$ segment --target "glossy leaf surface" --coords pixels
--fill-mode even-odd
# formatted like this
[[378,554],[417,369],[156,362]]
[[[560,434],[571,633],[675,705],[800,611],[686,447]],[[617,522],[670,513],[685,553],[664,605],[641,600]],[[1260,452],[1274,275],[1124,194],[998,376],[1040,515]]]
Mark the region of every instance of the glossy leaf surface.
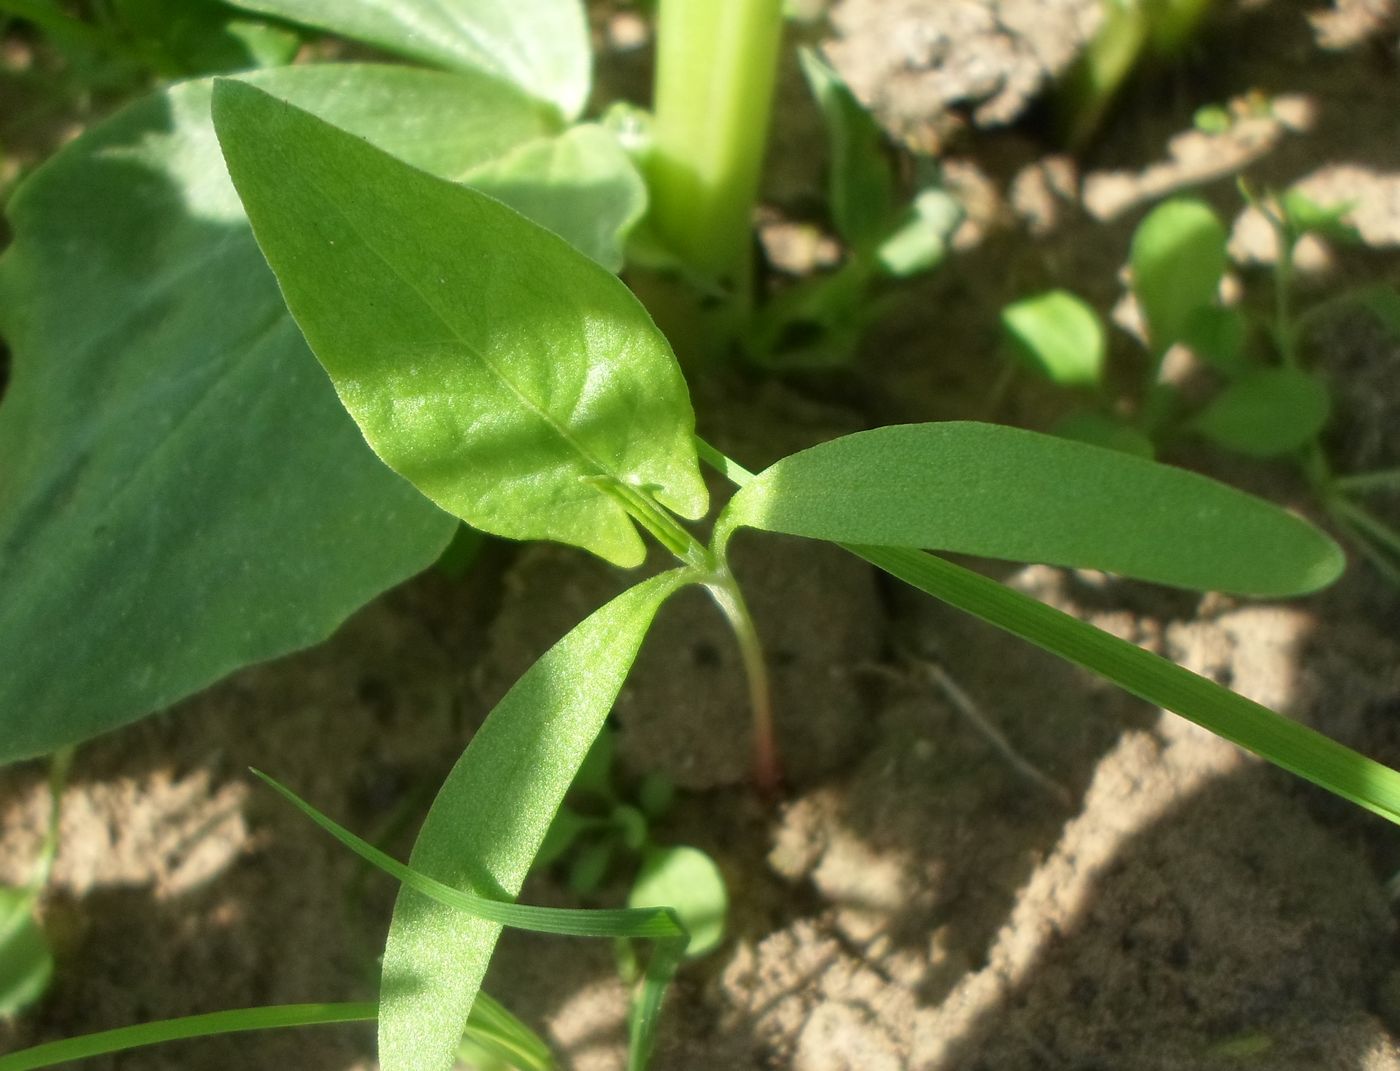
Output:
[[577,0],[228,0],[235,6],[310,26],[375,45],[385,50],[455,69],[481,70],[511,81],[539,99],[552,102],[568,120],[581,113],[591,85],[591,51],[583,5]]
[[[496,706],[449,775],[423,824],[409,862],[413,869],[450,887],[494,901],[515,898],[554,816],[606,718],[659,605],[682,583],[678,573],[667,573],[634,587],[587,618],[540,658]],[[501,929],[499,922],[472,919],[410,888],[398,897],[385,952],[381,996],[379,1057],[385,1071],[439,1071],[448,1067]]]
[[292,313],[366,439],[383,460],[446,510],[484,531],[514,539],[552,539],[584,547],[621,566],[640,565],[645,549],[625,510],[601,484],[651,487],[661,502],[687,518],[700,516],[708,503],[692,442],[694,418],[679,367],[647,313],[622,283],[552,234],[491,198],[416,170],[353,136],[241,82],[219,82],[213,110],[229,168]]
[[1003,559],[1092,568],[1176,586],[1264,595],[1308,592],[1333,581],[1344,563],[1337,545],[1307,523],[1278,508],[1202,476],[1115,451],[1008,427],[962,422],[892,426],[849,435],[784,458],[760,474],[732,498],[719,524],[725,529],[739,525],[834,541],[945,550]]
[[[0,761],[30,756],[97,734],[176,701],[240,666],[316,643],[371,597],[427,566],[448,542],[455,524],[374,458],[310,355],[259,252],[223,163],[209,118],[210,82],[190,82],[138,102],[69,145],[22,184],[7,208],[14,241],[0,262],[0,328],[14,353],[12,380],[0,411],[0,651]],[[498,81],[388,66],[284,68],[249,76],[252,82],[320,113],[426,169],[457,177],[519,143],[552,132],[538,105]]]

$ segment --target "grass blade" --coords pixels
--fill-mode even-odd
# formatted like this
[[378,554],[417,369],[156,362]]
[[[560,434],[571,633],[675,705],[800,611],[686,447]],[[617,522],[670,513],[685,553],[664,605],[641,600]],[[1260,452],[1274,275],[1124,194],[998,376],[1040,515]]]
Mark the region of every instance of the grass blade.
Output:
[[[479,919],[522,930],[559,936],[645,939],[657,942],[629,1021],[632,1043],[628,1067],[637,1071],[645,1067],[655,1040],[655,1032],[662,1000],[691,937],[671,908],[585,910],[536,907],[479,897],[444,884],[396,860],[343,827],[260,770],[251,771],[326,832],[363,859],[393,877],[406,886],[442,904]],[[10,1071],[1,1064],[0,1071]]]
[[1181,715],[1265,759],[1391,821],[1400,824],[1400,773],[1236,693],[1121,639],[971,571],[920,551],[851,545],[848,550],[920,590],[1109,679],[1132,694]]
[[25,1071],[161,1043],[239,1032],[290,1027],[339,1024],[375,1020],[377,1013],[376,1002],[281,1005],[207,1013],[119,1028],[43,1044],[0,1056],[0,1071]]
[[[921,551],[890,547],[844,546],[848,551],[932,596],[1102,676],[1136,696],[1179,714],[1261,757],[1395,823],[1400,824],[1400,773],[1169,661],[971,571]],[[756,477],[707,443],[697,440],[700,458],[741,487]]]
[[1099,570],[1179,587],[1268,596],[1313,592],[1335,580],[1345,564],[1341,550],[1309,523],[1271,504],[1196,473],[1111,450],[1009,427],[975,422],[951,421],[887,426],[834,439],[776,461],[734,495],[715,526],[720,546],[730,530],[742,526],[848,544],[906,547]]

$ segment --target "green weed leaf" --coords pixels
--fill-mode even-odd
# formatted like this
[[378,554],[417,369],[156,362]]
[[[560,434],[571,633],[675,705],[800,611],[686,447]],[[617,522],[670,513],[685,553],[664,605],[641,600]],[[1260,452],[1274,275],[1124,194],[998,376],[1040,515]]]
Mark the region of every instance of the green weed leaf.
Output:
[[1295,237],[1307,234],[1314,234],[1342,245],[1360,245],[1363,240],[1355,226],[1345,220],[1355,210],[1355,202],[1348,202],[1323,206],[1296,189],[1289,189],[1280,197],[1279,202],[1286,225]]
[[[573,127],[557,137],[532,141],[467,173],[464,183],[501,201],[560,236],[613,273],[621,270],[624,259],[623,247],[627,235],[646,212],[646,187],[632,162],[613,134],[598,125],[585,124]],[[572,191],[567,199],[559,196],[561,185]]]
[[[618,597],[581,623],[538,660],[491,713],[445,782],[420,832],[410,860],[413,869],[450,887],[493,900],[510,900],[517,892],[573,779],[604,722],[659,604],[683,583],[683,574],[672,572],[649,580]],[[438,1071],[448,1066],[501,928],[497,922],[470,919],[410,888],[399,895],[386,947],[381,997],[380,1060],[386,1071]]]
[[1183,328],[1182,341],[1202,360],[1224,375],[1231,377],[1238,376],[1250,368],[1245,352],[1247,325],[1244,315],[1237,309],[1217,306],[1202,306],[1189,315]]
[[686,846],[649,848],[644,854],[639,872],[628,898],[628,905],[634,909],[667,906],[674,910],[691,936],[685,952],[687,959],[700,957],[716,948],[724,936],[728,907],[727,889],[722,874],[710,856],[698,849]]
[[290,309],[372,449],[438,505],[483,531],[514,539],[552,539],[583,547],[616,564],[633,567],[644,559],[644,546],[624,508],[599,486],[611,482],[652,487],[661,502],[687,518],[702,516],[708,501],[692,442],[693,420],[687,389],[666,341],[626,286],[558,238],[490,197],[421,172],[319,119],[241,82],[220,81],[212,108],[229,169]]
[[899,224],[880,245],[877,251],[877,260],[884,273],[895,278],[907,278],[936,267],[946,256],[951,238],[963,216],[962,208],[951,194],[941,188],[929,187],[920,192]]
[[828,199],[833,222],[840,237],[853,249],[863,253],[872,250],[885,236],[892,222],[894,181],[883,132],[830,65],[814,49],[801,48],[798,55],[807,84],[823,115],[829,153]]
[[1095,310],[1074,294],[1060,289],[1017,301],[1001,312],[1002,329],[1014,353],[1025,365],[1056,384],[1067,387],[1098,385],[1101,379],[1106,351],[1105,330]]
[[1311,729],[1143,649],[978,574],[921,552],[894,548],[848,547],[852,552],[920,590],[1110,680],[1132,694],[1182,716],[1273,763],[1395,823],[1400,824],[1400,773],[1360,754]]
[[[456,525],[375,459],[304,345],[257,247],[225,168],[209,117],[210,83],[204,80],[147,97],[93,128],[33,173],[7,205],[14,241],[0,261],[0,328],[14,354],[13,376],[0,411],[0,651],[0,762],[45,753],[161,709],[241,666],[317,643],[372,597],[432,563]],[[495,79],[380,66],[290,67],[247,77],[435,173],[456,176],[550,129],[537,104]]]
[[1231,383],[1189,424],[1193,430],[1224,447],[1251,456],[1265,458],[1292,453],[1314,440],[1326,424],[1330,411],[1330,395],[1325,385],[1313,375],[1291,368],[1269,368],[1250,372]]
[[1134,236],[1130,260],[1133,278],[1133,289],[1143,313],[1152,350],[1159,355],[1183,337],[1190,317],[1197,309],[1214,303],[1227,262],[1225,229],[1209,206],[1198,200],[1181,198],[1169,201],[1155,208],[1140,224]]
[[28,888],[0,887],[0,1017],[10,1016],[37,1000],[45,991],[53,972],[54,962],[47,938],[33,915],[34,892]]
[[579,0],[228,0],[235,6],[363,41],[395,53],[455,69],[487,72],[516,84],[539,99],[552,102],[568,120],[581,113],[591,87],[591,50],[585,13]]
[[1092,568],[1175,586],[1261,595],[1285,595],[1315,590],[1335,580],[1344,562],[1337,545],[1306,522],[1260,500],[1199,475],[1114,451],[1007,427],[965,422],[892,426],[849,435],[784,458],[757,476],[732,498],[717,527],[720,540],[739,525],[832,541],[945,550],[1003,559]]

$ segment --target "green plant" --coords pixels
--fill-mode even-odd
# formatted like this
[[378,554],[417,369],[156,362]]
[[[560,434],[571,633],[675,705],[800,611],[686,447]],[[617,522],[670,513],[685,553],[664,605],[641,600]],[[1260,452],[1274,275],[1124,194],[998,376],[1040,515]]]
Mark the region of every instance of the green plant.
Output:
[[1066,74],[1055,102],[1061,137],[1073,148],[1083,147],[1097,131],[1129,76],[1146,56],[1161,62],[1178,59],[1210,11],[1210,0],[1102,0],[1102,22],[1086,49]]
[[614,743],[612,731],[604,729],[597,737],[570,785],[568,796],[553,819],[532,865],[537,868],[566,863],[568,887],[579,895],[594,894],[620,856],[636,863],[628,905],[634,908],[671,906],[691,936],[687,954],[696,957],[713,949],[723,937],[728,898],[723,878],[715,862],[696,847],[660,845],[652,840],[650,826],[670,810],[675,788],[658,774],[649,774],[637,785],[634,798],[625,797],[615,785],[612,767]]
[[836,270],[797,281],[758,307],[740,332],[740,344],[751,359],[767,368],[828,367],[850,363],[865,330],[888,310],[892,296],[888,291],[890,281],[905,280],[936,267],[944,259],[951,234],[961,219],[961,210],[951,195],[941,188],[936,168],[922,159],[913,199],[906,205],[898,197],[896,176],[883,132],[830,65],[813,50],[804,49],[798,54],[808,86],[822,113],[830,156],[827,179],[827,202],[833,228],[845,247],[844,259]]
[[[250,0],[242,6],[339,31],[454,68],[453,74],[368,65],[274,69],[226,83],[194,82],[156,94],[93,130],[38,171],[10,204],[16,240],[0,264],[3,328],[17,355],[0,434],[13,477],[0,485],[0,641],[20,656],[0,679],[0,758],[36,756],[143,716],[244,664],[317,641],[375,593],[434,562],[462,529],[576,545],[622,567],[643,564],[646,533],[678,560],[589,616],[541,657],[497,706],[445,782],[405,867],[278,789],[350,849],[401,882],[377,1004],[254,1009],[140,1027],[0,1057],[9,1071],[181,1036],[378,1017],[384,1067],[443,1068],[463,1039],[522,1067],[548,1066],[536,1040],[478,990],[502,925],[652,942],[632,1018],[634,1067],[646,1063],[665,985],[694,937],[675,914],[670,867],[697,866],[691,854],[650,855],[629,910],[574,913],[512,904],[556,821],[657,610],[680,587],[704,586],[734,628],[754,696],[756,779],[771,789],[781,777],[761,648],[726,553],[740,527],[836,541],[916,587],[1089,668],[1392,820],[1400,819],[1400,776],[1243,698],[919,548],[1097,568],[1172,584],[1275,596],[1313,590],[1334,579],[1342,560],[1328,539],[1284,512],[1200,477],[1087,446],[1005,428],[957,423],[876,429],[788,457],[755,477],[696,438],[688,391],[667,341],[616,277],[626,234],[642,213],[645,188],[631,161],[604,127],[573,123],[590,88],[581,8],[568,0],[474,4],[475,22],[458,22],[416,3]],[[685,524],[708,513],[701,460],[740,486],[704,542]],[[602,836],[636,840],[634,823],[614,802]],[[859,196],[839,208],[850,232],[884,244],[889,232],[852,222]],[[54,623],[37,643],[32,621]]]
[[[1133,237],[1130,259],[1132,290],[1142,317],[1144,361],[1139,389],[1126,400],[1110,394],[1106,376],[1107,334],[1097,311],[1077,296],[1059,289],[1020,300],[1002,310],[1002,327],[1009,351],[1020,365],[1062,387],[1090,394],[1089,404],[1072,408],[1054,428],[1058,434],[1150,457],[1182,438],[1195,437],[1250,458],[1291,460],[1308,481],[1320,506],[1384,575],[1400,582],[1400,535],[1358,501],[1365,494],[1397,485],[1394,472],[1334,475],[1321,440],[1332,412],[1331,390],[1324,379],[1308,367],[1303,347],[1308,327],[1318,319],[1349,307],[1363,307],[1400,337],[1400,293],[1384,285],[1329,296],[1306,309],[1298,310],[1293,265],[1298,242],[1310,234],[1344,245],[1356,241],[1355,231],[1345,222],[1348,206],[1322,207],[1293,189],[1279,196],[1249,199],[1271,224],[1277,246],[1268,311],[1253,317],[1246,308],[1222,304],[1219,289],[1228,265],[1225,229],[1212,209],[1200,200],[1181,198],[1163,203],[1145,217]],[[1204,399],[1190,396],[1167,379],[1165,361],[1173,347],[1184,347],[1200,361],[1215,387]]]
[[[666,908],[577,913],[512,904],[592,746],[660,604],[684,586],[703,585],[735,628],[761,713],[765,703],[761,651],[728,562],[728,545],[741,527],[835,541],[924,591],[1072,660],[1391,820],[1400,821],[1400,774],[1136,647],[916,547],[1096,568],[1171,584],[1270,595],[1313,590],[1335,578],[1342,560],[1331,541],[1295,517],[1203,477],[1097,447],[990,425],[958,423],[889,427],[847,436],[783,459],[755,476],[695,438],[686,387],[663,339],[623,284],[559,238],[482,192],[432,176],[246,82],[224,81],[213,89],[214,117],[231,174],[290,309],[361,431],[384,461],[457,517],[488,533],[568,542],[626,567],[643,562],[642,530],[675,556],[677,566],[643,581],[592,614],[540,658],[494,709],[444,783],[405,867],[273,785],[347,846],[403,882],[386,946],[379,1004],[380,1058],[386,1068],[442,1068],[454,1057],[502,925],[519,925],[554,933],[655,939],[632,1015],[634,1068],[648,1059],[663,990],[691,937]],[[701,459],[739,486],[704,543],[683,523],[708,509]],[[366,1007],[250,1012],[223,1025],[342,1021]],[[46,1061],[132,1041],[129,1034],[47,1048]],[[203,1030],[207,1022],[148,1027],[148,1040]],[[42,1066],[39,1053],[0,1057],[0,1071]],[[760,773],[772,777],[771,733],[760,727]]]

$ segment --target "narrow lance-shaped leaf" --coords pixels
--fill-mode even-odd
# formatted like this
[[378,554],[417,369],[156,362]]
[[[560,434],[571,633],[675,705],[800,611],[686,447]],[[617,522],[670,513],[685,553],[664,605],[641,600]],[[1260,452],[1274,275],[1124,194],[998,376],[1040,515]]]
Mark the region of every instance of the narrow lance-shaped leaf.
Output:
[[[36,755],[116,727],[186,696],[238,667],[319,642],[366,601],[433,562],[456,525],[370,452],[300,337],[257,247],[226,171],[209,117],[211,82],[197,80],[146,97],[89,130],[27,178],[6,206],[13,241],[0,260],[0,331],[15,355],[0,417],[0,762]],[[356,63],[285,68],[247,76],[256,84],[315,112],[423,168],[453,178],[552,128],[539,105],[497,79]]]
[[557,106],[567,120],[581,113],[591,85],[591,52],[586,18],[581,0],[229,0],[234,6],[303,24],[369,43],[396,53],[458,69],[481,70],[503,77]]
[[1003,559],[1092,568],[1175,586],[1260,595],[1284,595],[1315,590],[1337,578],[1344,561],[1335,543],[1304,521],[1276,507],[1200,475],[1119,452],[1012,428],[965,422],[894,426],[853,434],[789,456],[765,470],[733,497],[719,523],[721,537],[738,525],[833,541],[944,550]]
[[891,222],[894,182],[884,137],[880,128],[835,71],[818,53],[806,47],[798,51],[802,71],[823,116],[829,150],[828,198],[832,218],[839,235],[858,252],[866,254],[885,236]]
[[[445,782],[421,830],[409,861],[413,869],[448,886],[491,900],[509,900],[516,896],[551,822],[610,709],[660,603],[686,581],[683,573],[671,572],[638,585],[594,613],[543,655],[493,710]],[[420,893],[407,888],[399,895],[386,947],[382,980],[379,1056],[385,1071],[440,1071],[451,1065],[456,1043],[500,932],[500,923],[468,918]]]
[[1185,717],[1224,738],[1392,822],[1400,825],[1400,773],[1242,696],[1139,647],[984,577],[931,555],[909,549],[853,546],[845,548],[912,586],[1110,680],[1132,694]]
[[[77,1061],[168,1043],[245,1032],[374,1021],[379,1009],[375,1001],[320,1004],[274,1005],[206,1013],[132,1025],[45,1043],[0,1055],[0,1071],[38,1071],[43,1068],[70,1065]],[[465,1034],[488,1043],[497,1042],[501,1048],[510,1045],[522,1068],[551,1067],[544,1045],[502,1005],[480,992]]]
[[293,315],[369,444],[383,460],[445,509],[487,532],[515,539],[552,539],[581,546],[619,565],[640,565],[645,549],[625,510],[599,483],[651,488],[662,503],[685,517],[700,517],[708,501],[691,440],[694,419],[684,381],[669,347],[641,305],[618,280],[553,235],[490,197],[419,172],[327,123],[239,82],[219,82],[214,95],[214,117],[231,175]]
[[[1284,768],[1395,823],[1400,824],[1400,773],[1165,659],[981,575],[934,556],[910,548],[847,545],[843,548],[920,590],[1106,678],[1132,694],[1178,714]],[[697,443],[706,463],[745,489],[760,479],[703,441]]]

